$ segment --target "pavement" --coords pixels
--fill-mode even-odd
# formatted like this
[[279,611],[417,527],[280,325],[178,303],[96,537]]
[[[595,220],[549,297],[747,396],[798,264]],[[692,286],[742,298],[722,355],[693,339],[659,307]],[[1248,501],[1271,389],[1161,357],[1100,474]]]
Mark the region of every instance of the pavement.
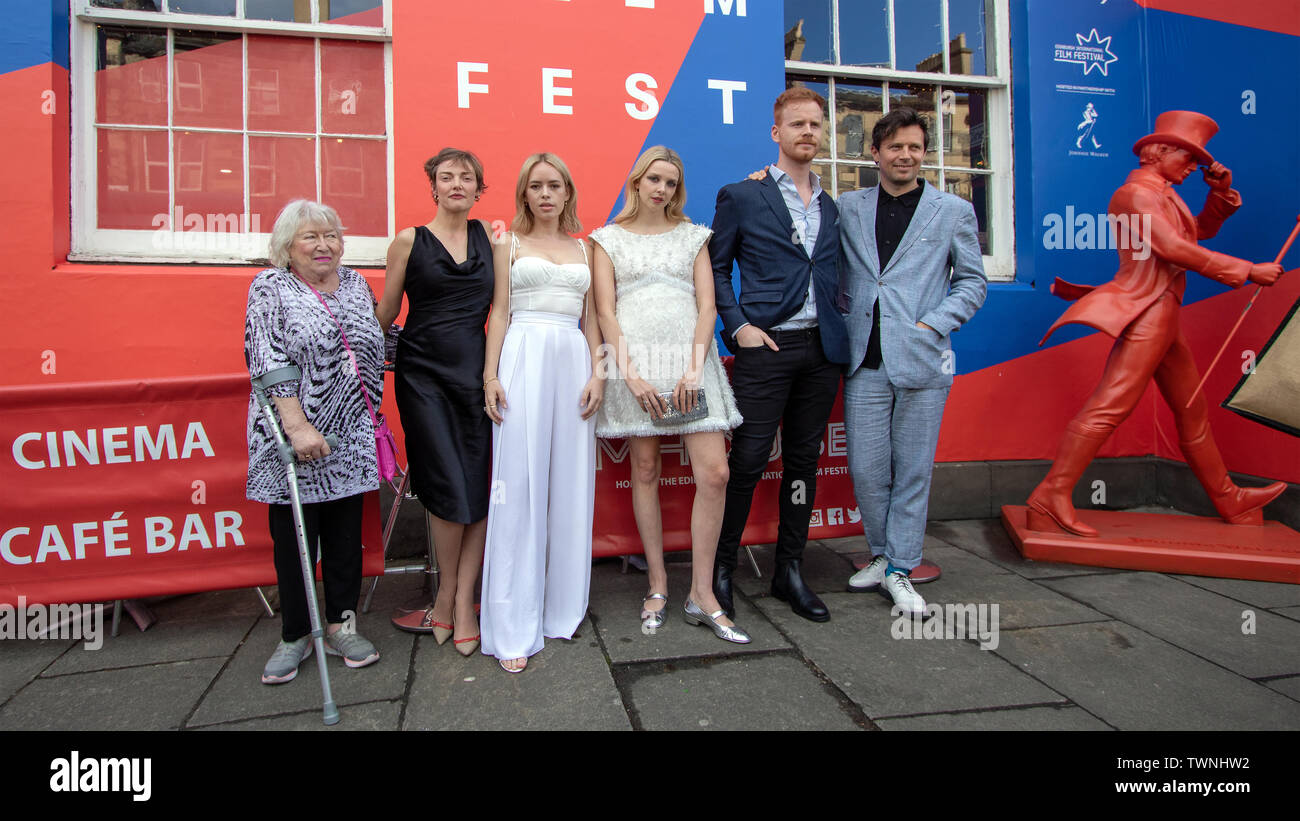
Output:
[[[392,609],[422,600],[421,574],[382,578],[370,613],[359,616],[358,629],[383,655],[377,665],[354,671],[331,658],[331,679],[343,721],[331,729],[322,726],[316,657],[304,663],[295,682],[273,687],[259,684],[260,671],[279,638],[279,620],[268,616],[251,589],[195,594],[150,603],[158,621],[142,633],[125,617],[119,634],[91,652],[75,640],[0,642],[0,730],[875,730],[1300,730],[1300,586],[1037,562],[1022,559],[996,519],[930,522],[924,554],[943,569],[940,580],[917,587],[930,604],[997,606],[995,641],[992,620],[962,638],[947,610],[907,636],[879,594],[846,592],[846,579],[868,557],[862,537],[808,543],[804,575],[833,613],[828,624],[807,622],[771,596],[744,562],[737,572],[737,622],[754,637],[747,647],[728,644],[680,617],[690,578],[688,554],[669,555],[670,618],[654,635],[643,635],[637,615],[647,580],[615,559],[596,561],[588,617],[571,641],[549,640],[522,675],[507,675],[486,655],[461,658],[449,644],[397,631],[387,622]],[[754,550],[763,573],[770,573],[773,552],[769,545]],[[70,709],[91,702],[98,710]]]

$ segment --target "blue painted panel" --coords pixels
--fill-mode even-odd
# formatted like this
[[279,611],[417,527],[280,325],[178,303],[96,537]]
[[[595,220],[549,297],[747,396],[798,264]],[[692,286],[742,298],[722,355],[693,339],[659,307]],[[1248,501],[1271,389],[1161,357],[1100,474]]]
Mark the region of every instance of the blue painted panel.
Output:
[[20,3],[10,3],[5,5],[5,24],[0,31],[0,73],[6,73],[52,62],[68,68],[68,35],[69,3],[65,0],[25,0]]

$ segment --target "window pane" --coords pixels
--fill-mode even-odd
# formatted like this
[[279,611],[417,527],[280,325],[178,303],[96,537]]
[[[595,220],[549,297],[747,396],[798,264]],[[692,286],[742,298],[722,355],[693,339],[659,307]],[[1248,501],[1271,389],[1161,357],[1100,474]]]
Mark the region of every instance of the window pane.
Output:
[[936,127],[936,87],[932,85],[890,82],[890,110],[902,107],[910,107],[926,120],[928,135],[928,147],[925,162],[936,162],[941,134]]
[[941,8],[939,0],[896,0],[894,4],[896,69],[903,70],[942,72],[942,43]]
[[170,0],[168,7],[171,12],[213,15],[216,16],[235,16],[236,10],[235,0]]
[[321,40],[321,84],[322,128],[324,132],[379,135],[386,134],[383,44],[332,40]]
[[988,159],[986,123],[986,95],[984,91],[972,89],[944,89],[942,96],[944,160],[945,166],[961,166],[977,168],[988,168]]
[[236,129],[243,127],[242,104],[243,48],[241,34],[206,32],[179,29],[174,31],[173,125]]
[[994,73],[987,68],[991,56],[986,52],[990,34],[985,26],[991,15],[986,14],[986,0],[948,0],[949,24],[950,72],[954,73],[984,75]]
[[96,89],[97,121],[106,123],[166,125],[167,113],[166,88],[166,31],[155,29],[141,29],[100,26],[97,30],[97,56]]
[[880,83],[863,83],[838,80],[836,86],[837,156],[843,158],[870,159],[870,131],[883,112],[883,91]]
[[196,225],[188,223],[198,214],[205,225],[234,216],[236,221],[243,212],[243,137],[239,134],[178,131],[174,135],[175,204],[183,214],[182,223],[173,230],[202,230]]
[[249,165],[251,230],[269,234],[279,210],[289,201],[296,198],[317,199],[316,186],[316,148],[314,139],[305,137],[289,138],[249,137]]
[[988,218],[988,190],[989,176],[956,171],[946,170],[944,174],[946,190],[972,203],[977,219],[977,230],[981,252],[986,255],[989,253]]
[[304,3],[293,0],[245,0],[245,17],[249,19],[272,20],[278,21],[310,23],[310,6]]
[[[786,83],[786,88],[799,87],[805,87],[814,91],[829,103],[829,88],[827,82],[821,82],[804,77],[796,76],[787,76]],[[824,116],[823,123],[823,140],[816,157],[821,158],[827,158],[831,157],[829,145],[830,126],[828,117]]]
[[830,163],[814,163],[811,167],[812,172],[817,175],[822,189],[829,195],[835,196],[835,190],[832,185],[833,181],[831,172],[832,168]]
[[827,63],[833,62],[831,0],[785,0],[785,52],[787,60]]
[[94,7],[118,9],[127,9],[135,11],[156,12],[161,9],[161,0],[91,0],[90,6]]
[[320,9],[319,20],[323,23],[329,22],[339,24],[381,27],[383,23],[382,0],[319,0]]
[[247,80],[248,128],[254,131],[300,132],[314,133],[316,129],[315,110],[314,41],[310,39],[248,35],[248,71]]
[[[841,186],[840,191],[854,190],[876,186],[879,181],[879,174],[877,168],[862,166],[850,166],[845,169],[847,173],[842,172],[840,176]],[[850,188],[846,183],[852,183]]]
[[126,229],[149,230],[167,226],[168,202],[168,136],[166,132],[111,129],[99,129],[97,137],[97,226],[102,229]]
[[889,47],[888,12],[885,0],[851,0],[851,2],[841,2],[839,8],[839,22],[841,63],[850,65],[871,66],[889,68]]
[[371,236],[386,236],[388,231],[387,206],[387,176],[386,147],[383,141],[328,138],[322,142],[322,201],[337,210],[349,234]]

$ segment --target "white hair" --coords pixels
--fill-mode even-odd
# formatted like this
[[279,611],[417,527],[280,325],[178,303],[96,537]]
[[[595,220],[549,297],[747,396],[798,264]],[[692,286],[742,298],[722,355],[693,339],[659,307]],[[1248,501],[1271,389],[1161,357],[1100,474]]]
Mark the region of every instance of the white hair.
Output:
[[342,235],[344,228],[335,209],[325,204],[304,199],[296,199],[285,205],[276,218],[269,241],[269,257],[272,264],[277,267],[287,267],[290,258],[289,249],[298,231],[304,224],[322,224],[331,226]]

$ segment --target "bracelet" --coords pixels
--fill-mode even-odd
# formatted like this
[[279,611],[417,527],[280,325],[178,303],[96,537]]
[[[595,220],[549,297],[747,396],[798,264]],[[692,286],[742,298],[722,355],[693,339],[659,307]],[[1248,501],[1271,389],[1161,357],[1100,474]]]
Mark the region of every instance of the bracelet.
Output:
[[494,376],[483,383],[483,388],[486,389],[488,385],[495,381],[499,381],[498,377]]

